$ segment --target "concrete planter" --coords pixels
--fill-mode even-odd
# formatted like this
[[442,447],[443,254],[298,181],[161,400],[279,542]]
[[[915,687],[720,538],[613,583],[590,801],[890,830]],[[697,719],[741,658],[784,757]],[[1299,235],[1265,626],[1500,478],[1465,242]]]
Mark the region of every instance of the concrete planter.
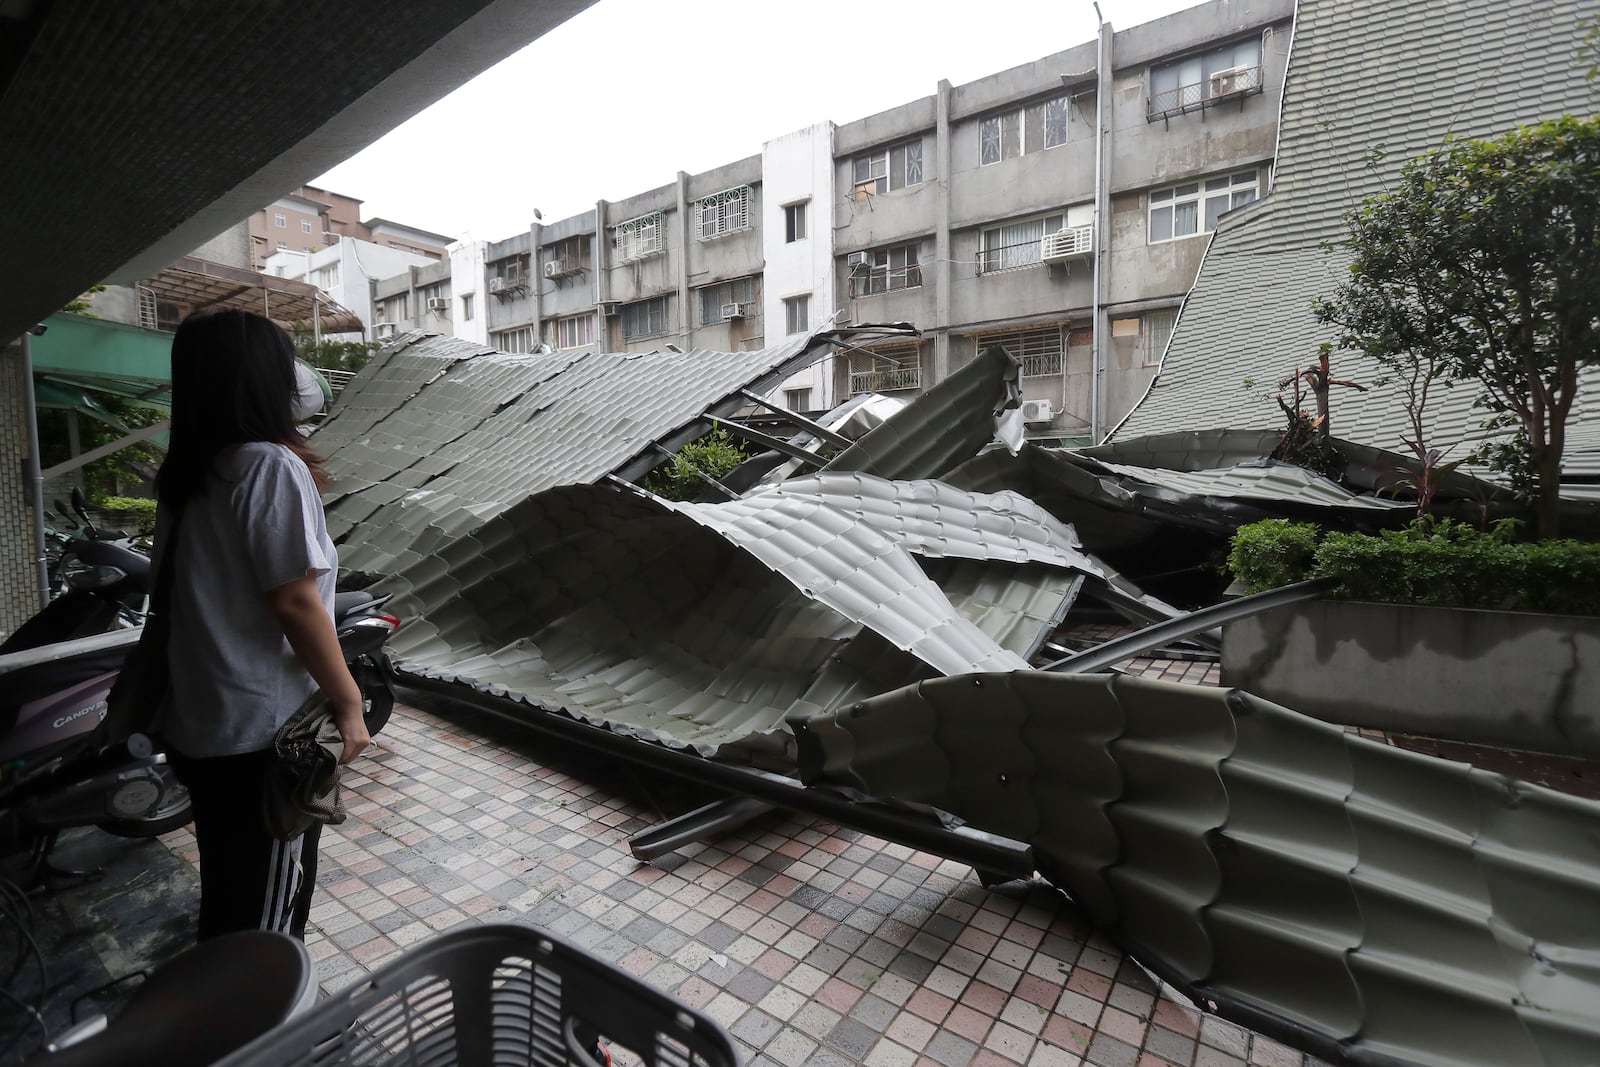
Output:
[[1319,601],[1284,608],[1226,626],[1223,639],[1222,682],[1330,722],[1600,759],[1600,618],[1334,601]]

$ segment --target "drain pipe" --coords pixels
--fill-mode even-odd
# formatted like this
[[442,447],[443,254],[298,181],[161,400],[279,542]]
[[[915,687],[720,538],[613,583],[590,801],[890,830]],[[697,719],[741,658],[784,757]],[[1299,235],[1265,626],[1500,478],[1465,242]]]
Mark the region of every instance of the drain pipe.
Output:
[[1099,27],[1097,62],[1094,201],[1094,216],[1092,290],[1092,317],[1090,422],[1091,444],[1100,444],[1101,437],[1105,334],[1103,289],[1105,282],[1105,273],[1102,268],[1106,232],[1107,192],[1105,177],[1105,99],[1111,88],[1109,61],[1111,27],[1103,19],[1097,1],[1093,5]]
[[30,342],[30,336],[44,333],[46,328],[41,324],[24,331],[20,339],[20,348],[26,435],[28,454],[24,469],[28,500],[32,511],[32,522],[39,610],[43,610],[49,604],[49,587],[44,515],[43,482],[40,455],[40,441]]

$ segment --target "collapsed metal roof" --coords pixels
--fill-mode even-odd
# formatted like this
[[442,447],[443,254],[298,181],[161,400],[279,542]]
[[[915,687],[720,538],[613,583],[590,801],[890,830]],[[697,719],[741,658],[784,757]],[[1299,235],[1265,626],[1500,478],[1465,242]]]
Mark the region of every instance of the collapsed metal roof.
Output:
[[[1292,509],[1387,516],[1393,508],[1262,456],[1277,435],[1220,433],[1147,444],[1145,466],[1116,450],[1064,452],[992,446],[1014,428],[1016,363],[988,352],[811,472],[716,502],[665,502],[635,485],[649,466],[826,346],[821,336],[762,353],[507,356],[448,339],[417,337],[394,344],[350,385],[315,441],[339,479],[330,515],[345,560],[375,573],[407,624],[392,641],[402,677],[559,737],[577,730],[683,774],[688,760],[725,788],[844,818],[953,855],[984,855],[1045,874],[1140,960],[1210,1008],[1342,1064],[1587,1063],[1600,1049],[1591,949],[1600,931],[1600,805],[1371,742],[1239,692],[1032,670],[1028,665],[1086,592],[1136,619],[1178,615],[1086,551],[1168,532],[1221,532],[1245,520]],[[1350,460],[1380,473],[1387,459],[1375,453]]]

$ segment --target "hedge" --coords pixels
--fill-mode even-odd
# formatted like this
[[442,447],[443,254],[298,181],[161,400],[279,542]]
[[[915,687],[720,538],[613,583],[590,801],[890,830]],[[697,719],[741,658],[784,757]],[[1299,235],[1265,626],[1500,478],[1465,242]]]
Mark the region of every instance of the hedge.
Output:
[[1512,542],[1507,526],[1480,532],[1467,525],[1446,521],[1373,535],[1321,531],[1313,524],[1267,519],[1239,528],[1228,556],[1228,568],[1252,593],[1309,578],[1334,578],[1338,583],[1330,595],[1341,598],[1378,602],[1600,616],[1600,544],[1564,540],[1529,543]]

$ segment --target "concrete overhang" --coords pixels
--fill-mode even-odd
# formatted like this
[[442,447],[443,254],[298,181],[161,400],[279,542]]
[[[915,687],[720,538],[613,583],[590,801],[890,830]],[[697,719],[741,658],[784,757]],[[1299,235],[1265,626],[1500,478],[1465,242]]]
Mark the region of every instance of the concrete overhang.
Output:
[[90,4],[65,0],[0,0],[0,256],[0,343],[6,342],[98,281],[131,282],[152,275],[238,221],[344,160],[431,103],[589,5],[592,0],[463,0],[449,5],[409,0],[351,0],[331,7],[267,0],[250,4]]

